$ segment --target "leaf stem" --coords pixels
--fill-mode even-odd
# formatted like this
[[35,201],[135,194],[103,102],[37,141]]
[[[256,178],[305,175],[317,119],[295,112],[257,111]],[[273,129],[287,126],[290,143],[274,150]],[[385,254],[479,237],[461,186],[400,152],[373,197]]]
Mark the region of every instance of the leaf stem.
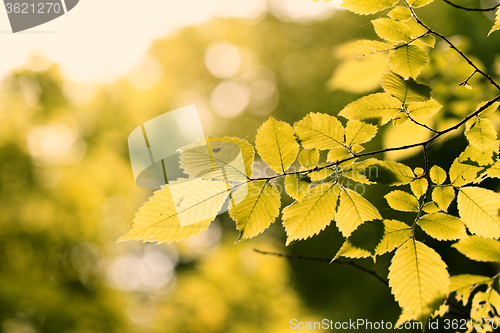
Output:
[[498,4],[492,7],[486,8],[471,8],[465,7],[455,4],[448,0],[442,0],[446,3],[456,8],[468,11],[474,11],[483,12],[492,11],[499,7],[500,5],[500,4]]

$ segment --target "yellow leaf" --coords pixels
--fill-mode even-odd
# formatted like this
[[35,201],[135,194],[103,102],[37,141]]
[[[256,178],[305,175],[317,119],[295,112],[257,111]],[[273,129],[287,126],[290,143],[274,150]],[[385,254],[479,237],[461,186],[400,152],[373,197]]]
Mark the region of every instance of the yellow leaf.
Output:
[[488,119],[484,118],[480,118],[473,123],[467,131],[466,129],[465,134],[468,140],[471,145],[477,148],[481,151],[485,151],[495,146],[498,147],[497,134],[494,124]]
[[340,230],[344,237],[348,236],[359,226],[365,222],[382,218],[378,210],[368,201],[356,192],[350,189],[343,188],[340,193],[340,202],[337,214],[335,218],[338,229]]
[[470,295],[479,285],[489,284],[493,281],[490,277],[477,275],[464,274],[460,275],[452,276],[450,278],[451,285],[450,286],[450,293],[456,292],[456,297],[457,301],[462,302],[464,306],[467,305]]
[[410,184],[411,189],[414,195],[418,198],[422,197],[426,192],[428,187],[428,184],[427,179],[423,178],[419,178],[412,181]]
[[308,194],[311,184],[311,180],[309,177],[297,174],[286,175],[284,183],[286,192],[294,199],[300,202]]
[[436,165],[434,165],[430,170],[430,175],[431,181],[435,183],[436,184],[441,185],[446,180],[447,176],[447,174],[445,170],[440,167]]
[[424,66],[429,63],[429,58],[427,54],[421,47],[414,45],[402,45],[393,50],[390,51],[388,58],[392,71],[400,75],[405,78],[410,77],[414,79],[419,75]]
[[432,193],[432,200],[438,205],[441,210],[445,212],[447,211],[449,206],[454,199],[455,197],[455,192],[453,187],[451,186],[442,186],[434,188],[434,189]]
[[418,199],[414,196],[406,192],[400,190],[396,190],[391,192],[384,196],[386,199],[390,207],[395,210],[410,212],[415,212],[419,211],[419,204]]
[[367,95],[347,105],[339,114],[341,116],[350,120],[370,121],[370,123],[378,123],[379,125],[383,125],[389,121],[398,113],[402,106],[402,103],[396,98],[386,93],[377,93],[375,94]]
[[302,146],[309,149],[329,149],[341,146],[344,144],[344,129],[341,123],[336,117],[320,113],[310,113],[301,120],[295,123],[294,125],[296,133],[301,142]]
[[420,242],[409,239],[398,249],[392,259],[388,277],[392,293],[404,312],[409,313],[411,318],[419,321],[425,324],[427,319],[436,311],[447,297],[450,283],[449,276],[446,265],[438,254],[431,248]]
[[494,25],[493,26],[490,31],[489,30],[488,36],[493,32],[500,29],[500,8],[498,8],[496,12],[496,16]]
[[229,209],[229,213],[231,217],[236,223],[237,228],[240,232],[238,240],[250,239],[261,233],[271,225],[279,214],[280,208],[280,195],[276,187],[268,181],[254,181],[249,183],[246,190],[240,189],[235,193]]
[[346,144],[350,147],[355,144],[360,144],[365,143],[369,141],[376,135],[377,131],[377,126],[369,124],[359,121],[348,121],[345,130]]
[[486,238],[475,236],[471,236],[464,238],[452,245],[455,248],[461,253],[470,259],[477,261],[484,262],[500,262],[500,241],[494,239]]
[[459,218],[443,213],[435,213],[422,216],[417,222],[420,227],[429,235],[434,238],[441,241],[444,240],[454,240],[462,238],[467,236],[465,227]]
[[407,42],[411,41],[411,31],[409,27],[405,23],[389,18],[380,18],[372,21],[376,34],[381,38],[391,42]]
[[272,170],[278,173],[284,173],[290,166],[294,162],[299,151],[299,145],[296,141],[294,130],[288,123],[282,121],[278,121],[271,116],[267,121],[263,123],[257,132],[256,141],[256,149],[262,160],[270,166]]
[[423,102],[413,102],[408,105],[407,110],[410,114],[411,117],[416,118],[425,118],[430,117],[436,114],[443,106],[435,100],[431,99]]
[[303,149],[300,153],[298,158],[300,163],[304,168],[309,169],[313,168],[318,165],[319,161],[320,155],[319,151],[314,149]]
[[335,216],[337,209],[337,203],[340,186],[334,183],[323,183],[311,189],[305,198],[300,202],[297,201],[283,209],[283,223],[287,236],[286,246],[293,242],[291,241],[305,239],[314,236],[328,226]]
[[399,21],[407,21],[411,19],[412,15],[411,11],[406,7],[404,6],[397,6],[391,10],[387,15],[393,19]]
[[395,0],[343,0],[340,6],[357,14],[365,15],[372,14],[393,6],[399,1]]
[[472,234],[488,238],[500,238],[500,194],[487,189],[476,187],[463,187],[459,189],[458,198],[458,208],[461,219]]

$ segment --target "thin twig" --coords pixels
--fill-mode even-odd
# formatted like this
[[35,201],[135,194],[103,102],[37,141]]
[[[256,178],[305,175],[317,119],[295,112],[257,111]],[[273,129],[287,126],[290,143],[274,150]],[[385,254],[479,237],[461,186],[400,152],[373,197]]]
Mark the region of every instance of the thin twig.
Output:
[[254,249],[255,252],[266,255],[271,255],[284,258],[302,260],[322,262],[338,264],[344,265],[348,265],[356,268],[375,277],[376,278],[385,285],[388,286],[388,280],[380,275],[376,272],[360,265],[355,262],[351,260],[337,259],[333,261],[329,258],[304,255],[294,254],[279,253],[273,252],[263,251],[256,249]]
[[500,6],[500,4],[498,4],[492,7],[486,8],[471,8],[465,7],[455,4],[448,0],[443,0],[443,1],[452,6],[456,8],[468,11],[476,11],[481,12],[492,11],[496,9]]

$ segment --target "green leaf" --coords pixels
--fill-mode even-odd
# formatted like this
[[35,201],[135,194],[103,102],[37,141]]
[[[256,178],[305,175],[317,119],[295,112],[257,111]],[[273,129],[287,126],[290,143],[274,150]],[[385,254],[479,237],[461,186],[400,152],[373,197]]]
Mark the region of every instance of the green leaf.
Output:
[[489,30],[488,36],[493,32],[499,30],[500,28],[500,9],[499,7],[496,11],[495,23],[494,24],[490,31]]
[[[140,208],[133,221],[134,223],[132,229],[117,241],[132,240],[140,240],[147,242],[169,243],[188,239],[207,229],[210,224],[215,218],[219,210],[222,206],[228,194],[227,183],[222,181],[215,181],[199,179],[195,179],[184,182],[180,181],[172,182],[163,189],[154,192],[153,196]],[[181,221],[185,222],[186,226],[181,226]],[[181,202],[178,206],[173,202]],[[179,198],[174,201],[174,196]]]
[[432,0],[408,0],[408,4],[414,8],[417,8],[422,7],[434,1]]
[[378,210],[368,201],[356,192],[350,189],[342,188],[340,194],[340,202],[337,214],[335,218],[338,229],[340,230],[344,237],[348,237],[356,228],[365,222],[382,218]]
[[285,177],[284,183],[286,192],[294,199],[300,202],[308,194],[311,184],[311,180],[308,176],[304,176],[299,174],[290,174]]
[[405,79],[399,75],[392,72],[387,72],[382,78],[381,83],[382,87],[386,92],[399,99],[402,103],[418,102],[422,102],[430,99],[431,95],[431,88],[425,85],[417,83],[416,81],[411,78]]
[[378,183],[387,185],[396,186],[408,184],[415,179],[414,175],[411,169],[407,166],[401,163],[396,162],[392,161],[378,161],[370,165],[367,173],[367,177],[370,181]]
[[434,165],[430,170],[430,178],[433,183],[440,185],[444,183],[445,180],[446,182],[447,175],[446,171],[440,167],[436,165]]
[[351,48],[361,49],[362,50],[367,50],[364,52],[362,52],[360,56],[363,57],[368,55],[372,55],[376,53],[387,51],[394,49],[392,45],[384,42],[373,40],[359,40],[355,42],[351,44],[350,43]]
[[404,312],[408,312],[412,314],[412,318],[423,323],[436,311],[447,297],[450,283],[446,265],[438,254],[431,248],[420,242],[410,239],[405,242],[396,252],[389,268],[389,283],[392,293]]
[[430,236],[436,239],[441,241],[446,240],[454,240],[462,238],[467,237],[466,229],[464,225],[459,218],[443,213],[435,213],[433,214],[428,214],[421,217],[417,222],[424,232],[425,232]]
[[272,117],[265,121],[257,131],[256,141],[255,142],[257,151],[263,161],[269,165],[273,171],[278,173],[285,172],[295,160],[299,151],[299,145],[296,140],[293,128],[287,123],[282,121],[278,121]]
[[384,196],[386,199],[390,207],[395,210],[410,212],[415,212],[419,211],[419,204],[418,199],[414,196],[406,192],[400,190],[396,190],[391,192]]
[[451,186],[442,186],[434,188],[434,189],[432,193],[432,200],[438,205],[441,210],[446,212],[447,211],[449,206],[454,199],[455,197],[455,192],[453,187]]
[[464,132],[470,144],[475,147],[482,151],[492,148],[496,145],[498,146],[497,133],[494,124],[488,119],[484,118],[480,118],[473,123],[469,129]]
[[344,129],[341,123],[336,117],[320,113],[310,113],[301,120],[295,123],[294,125],[296,133],[301,142],[302,146],[309,149],[319,149],[323,150],[343,146],[344,140]]
[[500,194],[483,188],[475,187],[464,187],[459,189],[458,198],[458,208],[461,219],[472,234],[488,238],[500,238]]
[[238,189],[230,202],[229,216],[236,222],[236,226],[240,233],[238,240],[250,239],[256,236],[266,230],[279,214],[280,208],[280,194],[276,187],[268,181],[254,181],[247,184],[247,188]]
[[489,150],[485,152],[482,152],[478,149],[472,146],[468,146],[454,161],[451,166],[449,172],[451,182],[453,186],[460,187],[472,182],[479,182],[481,180],[481,174],[483,173],[491,166],[495,163],[497,158],[495,150]]
[[407,21],[411,19],[412,15],[411,11],[408,8],[404,6],[397,6],[391,10],[387,15],[393,19],[399,21]]
[[391,51],[390,50],[388,58],[392,71],[400,75],[405,78],[410,77],[415,79],[420,73],[424,66],[429,62],[429,58],[427,54],[421,47],[414,45],[403,45]]
[[500,241],[494,239],[486,238],[475,236],[471,236],[464,238],[452,245],[455,248],[461,253],[470,259],[477,261],[484,262],[500,262]]
[[343,0],[340,6],[346,9],[357,14],[365,15],[372,14],[390,7],[394,6],[399,0]]
[[295,202],[283,209],[283,223],[287,236],[286,246],[295,240],[305,239],[313,236],[323,230],[334,219],[337,209],[337,202],[339,195],[340,189],[339,185],[332,183],[323,183],[311,189],[305,198],[300,202]]
[[197,178],[223,180],[246,181],[253,174],[254,150],[252,146],[245,140],[233,137],[223,137],[221,138],[207,138],[193,144],[180,149],[180,166],[188,176]]
[[311,149],[303,149],[300,153],[298,158],[300,163],[304,168],[309,169],[313,168],[318,165],[320,156],[319,150]]
[[381,255],[392,251],[412,236],[413,231],[409,226],[402,222],[394,220],[375,220],[366,222],[358,227],[347,239],[332,261],[341,256],[349,258],[365,258],[371,256]]
[[347,105],[339,114],[341,116],[351,120],[359,120],[380,125],[384,124],[391,120],[399,111],[402,105],[398,99],[386,93],[376,93],[365,96]]
[[467,305],[469,299],[472,292],[480,285],[487,284],[491,283],[492,279],[490,277],[477,275],[463,274],[462,275],[450,276],[450,293],[456,292],[456,298],[458,302],[462,302],[464,306]]
[[347,146],[351,147],[352,145],[365,143],[369,141],[376,135],[377,131],[377,126],[354,120],[355,121],[348,121],[346,127],[345,131],[346,141]]
[[407,111],[409,112],[411,117],[416,118],[425,118],[430,117],[436,114],[443,106],[435,100],[433,99],[423,102],[416,102],[408,104]]
[[405,23],[397,21],[393,19],[389,18],[380,18],[372,21],[376,34],[381,38],[393,42],[410,42],[412,38],[411,37],[411,31],[409,27]]
[[474,323],[474,329],[478,332],[493,332],[492,324],[500,322],[500,317],[496,314],[500,312],[500,296],[496,290],[492,288],[488,288],[486,292],[478,291],[474,296],[472,302],[470,314],[472,319]]
[[412,181],[410,184],[411,189],[415,197],[419,198],[423,196],[426,192],[428,188],[428,184],[427,179],[423,178],[419,178]]

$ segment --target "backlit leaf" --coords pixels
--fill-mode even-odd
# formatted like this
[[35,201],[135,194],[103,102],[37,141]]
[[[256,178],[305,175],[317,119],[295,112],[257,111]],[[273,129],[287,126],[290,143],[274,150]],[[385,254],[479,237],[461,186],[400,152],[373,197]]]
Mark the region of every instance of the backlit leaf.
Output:
[[456,297],[457,301],[462,302],[464,306],[467,305],[471,293],[480,285],[487,284],[491,283],[492,279],[486,276],[475,275],[465,274],[460,275],[452,276],[450,278],[450,293],[456,292]]
[[346,9],[357,14],[365,15],[372,14],[390,7],[394,6],[399,0],[343,0],[340,6]]
[[405,23],[397,21],[393,19],[389,18],[380,18],[372,21],[376,34],[381,38],[393,42],[407,42],[411,41],[411,31],[409,27]]
[[231,218],[236,222],[236,226],[240,233],[238,240],[249,239],[254,237],[261,233],[271,225],[279,214],[280,208],[280,194],[276,187],[268,181],[253,181],[247,184],[247,190],[240,189],[235,192],[234,197],[231,201],[229,212]]
[[406,192],[400,190],[396,190],[391,192],[384,196],[388,203],[391,208],[400,211],[415,212],[419,211],[419,204],[418,199],[414,196]]
[[446,240],[454,240],[462,238],[467,236],[466,230],[464,225],[459,218],[443,213],[436,213],[432,214],[428,214],[421,217],[417,222],[420,227],[430,236],[436,239],[441,241]]
[[428,187],[428,184],[427,179],[423,178],[420,178],[413,180],[410,184],[411,189],[415,197],[419,198],[423,196],[426,192]]
[[458,208],[461,219],[467,227],[471,233],[488,238],[500,238],[500,194],[487,189],[476,187],[464,187],[459,189],[458,198]]
[[300,202],[308,193],[311,185],[311,180],[308,176],[304,176],[299,174],[290,174],[285,177],[284,183],[286,192],[294,199]]
[[430,178],[433,183],[440,185],[446,181],[447,175],[446,171],[440,167],[436,165],[434,165],[430,170]]
[[357,227],[364,223],[364,222],[382,218],[378,210],[368,201],[359,194],[351,189],[343,188],[340,193],[340,202],[337,214],[335,217],[336,223],[338,228],[345,237],[349,236]]
[[500,28],[500,6],[496,11],[495,23],[494,24],[490,31],[489,30],[488,36],[493,32],[499,30]]
[[420,73],[424,66],[429,62],[429,58],[427,54],[423,49],[418,46],[414,45],[403,45],[391,51],[390,50],[388,59],[391,67],[392,71],[400,75],[405,78],[410,77],[415,79]]
[[289,245],[292,241],[304,239],[311,237],[323,230],[334,219],[337,209],[337,203],[340,189],[339,185],[332,183],[323,183],[311,189],[305,198],[300,202],[297,201],[283,209],[283,223],[287,236],[286,244]]
[[341,146],[344,144],[344,129],[341,123],[336,117],[320,113],[310,113],[301,120],[295,123],[294,125],[296,133],[301,142],[302,146],[309,149],[329,149]]
[[408,4],[413,7],[415,8],[422,7],[434,1],[432,0],[408,0]]
[[396,186],[408,184],[415,179],[413,172],[409,167],[401,163],[396,162],[392,161],[378,161],[371,164],[370,169],[367,176],[370,181],[393,186]]
[[373,40],[359,40],[351,44],[351,48],[361,49],[366,51],[361,53],[361,56],[372,55],[372,54],[387,51],[392,49],[393,47],[391,44],[384,42]]
[[396,98],[386,93],[376,93],[361,98],[347,105],[339,114],[341,116],[351,120],[359,120],[371,123],[382,125],[391,120],[401,107],[401,102]]
[[282,121],[278,121],[272,117],[265,121],[257,131],[256,141],[255,142],[257,151],[262,160],[270,166],[272,170],[278,173],[285,172],[295,160],[299,150],[299,145],[296,140],[293,128],[287,123]]
[[454,161],[451,166],[449,172],[450,179],[453,186],[460,187],[472,182],[477,182],[481,180],[481,174],[483,173],[491,166],[495,163],[497,158],[495,150],[489,150],[485,152],[482,152],[478,149],[472,146],[468,146]]
[[302,166],[307,169],[310,169],[316,166],[319,162],[320,154],[318,150],[312,149],[303,149],[300,153],[298,158],[301,165]]
[[377,126],[354,120],[355,121],[348,121],[345,130],[346,143],[349,147],[355,144],[360,144],[365,143],[369,141],[376,135],[377,131]]
[[498,147],[497,137],[497,133],[494,124],[488,119],[484,118],[480,118],[473,123],[469,129],[464,132],[470,144],[475,147],[482,151],[484,151],[495,146],[495,143]]
[[423,102],[416,102],[408,104],[407,110],[410,114],[411,117],[416,118],[425,118],[430,117],[436,114],[443,106],[435,100],[431,99]]
[[404,6],[398,6],[394,8],[387,14],[387,15],[393,19],[399,21],[407,21],[412,18],[412,14],[411,12],[408,8]]
[[392,251],[412,236],[413,230],[406,224],[402,222],[394,220],[375,220],[366,222],[358,227],[347,239],[332,261],[341,256],[349,258],[365,258],[371,256],[381,255],[388,252]]
[[381,84],[383,88],[386,92],[399,99],[402,103],[418,102],[422,102],[430,99],[431,95],[431,88],[425,85],[417,83],[416,81],[411,78],[405,79],[399,75],[393,72],[389,72],[384,75],[382,79]]
[[489,288],[484,292],[480,291],[475,294],[472,301],[470,314],[473,322],[473,326],[476,332],[493,332],[493,325],[497,326],[500,321],[500,316],[497,315],[500,311],[500,296],[494,288]]
[[486,262],[500,262],[500,241],[494,239],[475,236],[471,236],[464,238],[452,245],[454,247],[461,253],[470,259],[477,261]]
[[438,205],[440,209],[446,212],[447,211],[449,206],[454,199],[455,197],[455,192],[453,187],[451,186],[440,186],[433,189],[432,194],[432,200]]
[[439,212],[440,210],[436,203],[434,202],[428,202],[423,206],[422,210],[425,212],[430,214]]
[[405,242],[396,252],[392,259],[388,277],[392,293],[404,312],[410,312],[415,320],[425,323],[427,319],[436,311],[447,297],[450,283],[449,276],[446,265],[438,254],[431,248],[420,242],[410,239]]

